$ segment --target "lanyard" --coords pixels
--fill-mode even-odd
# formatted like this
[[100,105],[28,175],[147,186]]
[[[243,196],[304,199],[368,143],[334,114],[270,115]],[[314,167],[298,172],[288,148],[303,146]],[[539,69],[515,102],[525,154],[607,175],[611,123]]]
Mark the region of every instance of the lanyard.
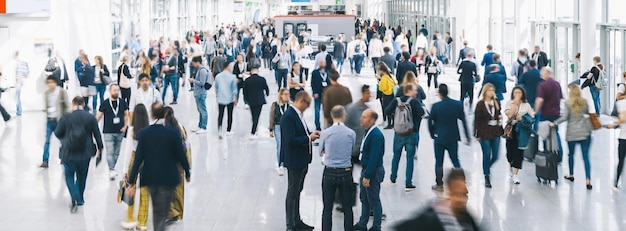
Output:
[[282,106],[279,105],[279,109],[281,113],[281,115],[283,115],[287,107],[287,104],[285,104]]
[[362,153],[363,152],[364,144],[368,136],[373,130],[375,127],[375,125],[373,125],[373,126],[368,129],[370,130],[368,130],[363,138],[360,148],[360,153]]
[[485,106],[490,115],[492,119],[495,118],[495,101],[494,104],[492,107],[489,107],[489,105],[485,100],[484,104],[485,102]]
[[322,69],[321,71],[320,69],[320,74],[324,82],[325,81],[327,80],[326,75],[326,71]]
[[115,109],[113,107],[112,100],[109,100],[109,103],[112,110],[114,114],[114,117],[118,117],[118,113],[120,105],[120,103],[118,100],[117,105]]

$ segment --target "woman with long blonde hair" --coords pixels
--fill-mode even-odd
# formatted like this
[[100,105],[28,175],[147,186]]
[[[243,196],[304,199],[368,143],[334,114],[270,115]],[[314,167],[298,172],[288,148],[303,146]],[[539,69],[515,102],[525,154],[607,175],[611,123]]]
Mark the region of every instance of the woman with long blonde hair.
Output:
[[277,170],[280,177],[284,174],[284,168],[283,164],[280,159],[281,138],[280,127],[280,121],[284,113],[288,108],[290,104],[290,94],[289,90],[285,88],[281,88],[278,93],[277,101],[273,103],[270,110],[269,123],[270,137],[274,137],[276,141],[277,159]]
[[503,129],[501,123],[502,117],[501,108],[495,94],[495,86],[489,83],[483,87],[481,99],[476,105],[475,109],[474,128],[474,135],[479,142],[483,153],[483,159],[482,164],[486,188],[491,188],[490,175],[490,168],[496,161],[498,159],[500,146],[500,137],[503,133]]
[[592,125],[589,118],[589,107],[586,100],[581,95],[581,90],[578,85],[571,84],[569,87],[569,97],[565,105],[564,112],[559,118],[549,125],[552,127],[561,123],[567,121],[566,142],[567,140],[569,153],[568,155],[569,175],[563,177],[573,182],[574,180],[573,172],[574,166],[574,158],[573,160],[576,144],[580,145],[583,159],[586,176],[586,188],[590,190],[592,187],[590,180],[590,169],[589,152],[591,141]]
[[396,97],[400,97],[404,95],[403,92],[403,87],[409,84],[413,84],[418,87],[417,88],[417,93],[418,91],[417,97],[421,99],[421,100],[425,100],[426,98],[426,94],[423,89],[419,84],[418,78],[412,71],[408,71],[404,76],[403,80],[400,84],[399,88],[396,94]]

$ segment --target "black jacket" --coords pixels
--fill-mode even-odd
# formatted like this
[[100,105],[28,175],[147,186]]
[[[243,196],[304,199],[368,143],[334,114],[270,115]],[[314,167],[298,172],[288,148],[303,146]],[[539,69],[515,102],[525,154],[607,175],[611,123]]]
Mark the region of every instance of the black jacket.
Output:
[[308,134],[308,128],[305,128],[299,117],[298,113],[293,107],[289,107],[282,116],[280,121],[281,137],[282,143],[281,141],[280,157],[283,162],[285,167],[289,169],[305,169],[312,160],[312,155],[310,147],[310,142]]
[[[87,111],[83,110],[76,110],[71,113],[61,118],[54,132],[57,137],[62,140],[62,146],[60,152],[60,157],[62,161],[69,161],[67,160],[78,161],[87,160],[96,154],[96,150],[103,150],[103,144],[99,127],[98,128],[98,123],[95,117]],[[69,146],[69,139],[63,139],[67,137],[71,129],[78,127],[79,126],[83,126],[86,135],[84,141],[87,144],[84,151],[80,152],[74,152],[70,153]],[[93,144],[94,137],[96,141],[96,145]]]
[[416,65],[408,60],[406,60],[398,63],[397,67],[396,78],[398,81],[398,83],[402,83],[405,75],[408,71],[412,71],[417,77],[417,69]]
[[[445,231],[444,227],[439,218],[437,214],[432,207],[429,207],[418,215],[419,216],[400,222],[397,226],[396,224],[395,230],[400,231]],[[468,230],[479,231],[479,228],[469,213],[465,212],[456,215],[459,225],[463,226],[464,230]]]
[[462,83],[474,83],[474,78],[477,74],[477,68],[476,64],[472,61],[468,60],[463,60],[465,61],[462,61],[458,68],[457,73],[460,74],[459,81]]
[[535,57],[537,56],[537,53],[533,53],[532,52],[531,59],[536,59],[537,61],[537,69],[542,70],[540,69],[548,65],[548,60],[547,55],[545,52],[541,51],[540,50],[539,55],[538,53],[539,57]]
[[247,78],[244,82],[243,89],[244,97],[248,102],[249,106],[261,106],[267,103],[265,97],[269,95],[269,88],[267,84],[265,79],[257,74],[253,74]]

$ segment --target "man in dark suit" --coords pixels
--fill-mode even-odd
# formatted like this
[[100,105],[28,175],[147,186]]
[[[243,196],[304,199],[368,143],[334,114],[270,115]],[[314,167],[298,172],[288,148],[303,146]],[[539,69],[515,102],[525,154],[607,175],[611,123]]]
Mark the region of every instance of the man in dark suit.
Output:
[[402,83],[403,79],[405,75],[408,71],[412,71],[417,77],[417,68],[415,64],[411,62],[410,61],[410,56],[409,52],[402,52],[402,61],[398,63],[397,68],[396,78],[398,81],[398,83]]
[[343,39],[343,35],[340,34],[334,44],[333,57],[333,58],[337,63],[337,68],[340,74],[343,70],[343,66],[346,54],[346,46],[344,43]]
[[[60,153],[61,160],[65,170],[65,178],[67,186],[71,196],[72,202],[71,213],[77,212],[77,206],[84,205],[84,193],[90,160],[95,155],[100,160],[103,147],[101,135],[96,118],[87,111],[84,110],[85,103],[82,97],[78,96],[72,100],[72,105],[75,111],[61,118],[55,130],[55,135],[62,141],[62,145]],[[97,141],[97,146],[93,144],[93,139]]]
[[[500,73],[500,65],[498,64],[490,64],[492,65],[488,66],[489,72],[485,77],[483,81],[482,86],[484,87],[485,84],[490,83],[495,86],[495,93],[497,97],[498,101],[500,101],[500,102],[504,99],[503,94],[506,90],[506,77]],[[479,96],[482,92],[482,88],[479,94]]]
[[540,45],[539,47],[538,45],[534,47],[534,52],[531,57],[531,59],[536,61],[537,63],[538,70],[540,70],[544,67],[548,65],[548,61],[547,54],[541,50]]
[[396,62],[395,58],[391,55],[391,50],[389,47],[385,47],[383,48],[384,54],[380,59],[380,61],[385,63],[389,68],[391,73],[395,73],[396,66]]
[[380,231],[382,219],[382,205],[380,199],[380,186],[384,178],[384,173],[383,160],[385,139],[380,129],[375,124],[378,118],[378,114],[372,109],[368,109],[363,112],[361,119],[361,126],[367,130],[361,148],[361,164],[363,168],[361,173],[360,196],[362,207],[361,216],[358,223],[355,225],[353,230],[367,230],[367,226],[370,216],[370,212],[373,212],[373,225],[369,230],[374,231]]
[[164,231],[170,208],[170,204],[173,197],[175,187],[180,184],[181,180],[178,166],[181,165],[185,173],[186,182],[190,182],[190,167],[183,144],[181,133],[178,129],[168,126],[164,126],[165,111],[162,104],[152,104],[152,117],[158,122],[139,131],[137,135],[137,147],[135,153],[135,158],[128,177],[129,186],[127,192],[130,195],[135,195],[136,188],[134,185],[139,171],[141,171],[141,186],[148,187],[153,207],[153,226],[155,231]]
[[463,109],[462,103],[448,97],[448,88],[446,84],[441,84],[439,87],[439,95],[442,101],[433,104],[430,115],[428,119],[428,126],[430,134],[434,141],[434,147],[436,163],[435,165],[436,175],[436,185],[432,186],[432,190],[443,191],[443,165],[444,151],[447,150],[454,167],[459,168],[461,167],[458,159],[458,141],[461,141],[460,137],[457,120],[461,120],[465,134],[466,140],[466,144],[469,144],[470,138]]
[[325,60],[321,60],[317,63],[319,68],[314,70],[312,73],[311,86],[315,105],[314,106],[315,122],[316,130],[321,131],[320,115],[320,111],[322,103],[323,95],[324,90],[330,85],[329,73],[327,72]]
[[259,69],[261,65],[259,61],[255,59],[249,64],[250,70],[251,75],[244,81],[243,90],[245,100],[248,102],[252,116],[252,126],[250,139],[255,139],[258,137],[256,135],[257,127],[262,107],[266,102],[265,96],[269,96],[269,88],[266,82],[265,78],[258,75]]
[[534,108],[535,101],[537,93],[537,88],[540,83],[544,81],[541,77],[539,69],[537,69],[537,63],[534,59],[529,61],[530,70],[522,74],[517,84],[523,87],[526,94],[528,103]]
[[312,149],[311,143],[319,138],[319,132],[311,133],[303,117],[303,112],[311,105],[311,98],[306,91],[299,91],[296,95],[293,105],[286,110],[280,120],[281,138],[281,160],[288,171],[288,189],[286,197],[286,225],[288,231],[303,230],[312,230],[314,227],[307,225],[301,220],[300,213],[300,194],[303,188],[304,181],[308,170],[308,166],[311,162],[312,158]]

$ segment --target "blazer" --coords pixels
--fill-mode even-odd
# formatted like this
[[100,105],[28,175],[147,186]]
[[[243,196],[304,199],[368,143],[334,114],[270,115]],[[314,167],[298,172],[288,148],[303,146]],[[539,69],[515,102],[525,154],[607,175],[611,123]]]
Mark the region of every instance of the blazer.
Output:
[[[60,157],[62,161],[81,161],[88,160],[96,154],[96,150],[103,150],[103,143],[97,121],[95,117],[87,111],[83,110],[76,110],[71,113],[61,118],[54,132],[57,137],[62,140],[62,144],[60,152]],[[64,139],[70,130],[80,126],[84,127],[85,131],[88,135],[84,138],[84,142],[87,144],[84,151],[76,153],[70,153],[68,145],[69,139]],[[96,145],[93,144],[94,137],[96,141]]]
[[269,88],[267,84],[265,79],[257,74],[253,74],[244,81],[243,90],[244,97],[248,102],[249,106],[261,106],[267,103],[265,97],[269,95]]
[[[495,92],[497,97],[500,101],[504,99],[503,94],[505,92],[506,86],[506,77],[502,75],[498,72],[499,73],[490,73],[486,75],[483,81],[483,87],[488,83],[490,83],[495,86]],[[480,96],[480,92],[482,92],[482,87],[479,93]]]
[[462,104],[460,101],[454,100],[448,97],[445,97],[439,102],[432,105],[431,111],[428,120],[428,126],[431,138],[433,138],[435,143],[442,144],[451,144],[460,141],[460,135],[457,120],[461,120],[465,133],[466,137],[470,137],[466,122]]
[[[59,91],[56,102],[57,117],[57,121],[60,121],[61,118],[71,112],[71,105],[67,92],[64,88],[60,87],[59,86]],[[50,107],[49,103],[47,98],[49,93],[50,93],[48,89],[44,94],[44,99],[46,111]]]
[[211,71],[214,77],[218,74],[223,71],[223,66],[226,61],[227,63],[226,57],[223,55],[217,55],[213,60],[211,66]]
[[309,137],[309,132],[308,128],[305,128],[295,108],[289,107],[282,116],[280,120],[281,138],[280,159],[284,162],[284,166],[289,169],[303,169],[307,168],[312,159],[311,144]]
[[413,63],[408,60],[404,60],[406,61],[399,62],[397,66],[396,78],[398,81],[398,83],[402,83],[405,75],[408,71],[412,71],[417,77],[417,69],[416,64]]
[[139,131],[137,135],[137,147],[135,153],[135,158],[129,174],[129,182],[134,183],[138,174],[141,170],[141,186],[166,186],[175,187],[181,182],[178,164],[182,165],[186,177],[190,177],[190,166],[186,154],[186,150],[183,145],[183,141],[180,130],[174,127],[164,126],[160,124],[154,124]]
[[[475,111],[474,126],[474,137],[487,140],[498,139],[503,133],[503,129],[501,125],[491,126],[488,124],[490,120],[499,120],[498,118],[501,114],[502,105],[498,105],[499,109],[496,109],[494,105],[493,111],[494,113],[493,118],[487,109],[484,101],[480,100],[476,105]],[[494,100],[494,104],[496,104],[499,104],[497,100]]]
[[389,68],[391,72],[391,73],[395,73],[396,65],[396,61],[394,57],[390,54],[387,53],[380,57],[379,62],[384,62]]
[[383,167],[383,159],[385,147],[385,140],[383,134],[379,128],[375,127],[368,135],[366,130],[367,137],[364,137],[363,146],[361,147],[362,151],[361,161],[360,162],[363,167],[363,177],[369,179],[373,179],[376,175],[378,167]]
[[323,92],[327,85],[328,86],[330,86],[330,79],[328,74],[326,74],[326,86],[322,84],[324,81],[321,76],[320,69],[315,69],[312,73],[311,86],[313,95],[314,94],[319,94],[321,99]]
[[243,78],[243,73],[245,72],[248,66],[244,61],[243,65],[243,69],[241,69],[237,63],[234,63],[234,66],[232,72],[235,76],[239,81],[237,84],[238,88],[243,88],[244,79]]
[[[104,72],[101,75],[101,81],[100,79],[101,83],[99,84],[104,85],[104,80],[103,82],[102,76],[109,76],[110,78],[110,73],[107,66],[106,65],[102,65],[102,67],[100,68],[102,68]],[[94,64],[92,67],[93,68],[92,71],[95,71],[96,67]],[[95,75],[94,77],[94,82],[95,80]]]
[[[547,54],[545,52],[541,51],[540,50],[539,54],[535,53],[532,53],[531,58],[532,59],[536,59],[537,61],[537,69],[540,70],[544,67],[547,66],[548,62]],[[537,56],[538,54],[538,58]]]
[[92,66],[88,64],[84,66],[81,66],[81,70],[78,75],[81,88],[82,87],[91,86],[95,85],[94,80],[94,70]]
[[460,74],[459,81],[462,83],[474,83],[474,76],[478,75],[477,71],[477,67],[475,63],[473,61],[469,60],[463,60],[460,64],[457,70],[457,73]]

